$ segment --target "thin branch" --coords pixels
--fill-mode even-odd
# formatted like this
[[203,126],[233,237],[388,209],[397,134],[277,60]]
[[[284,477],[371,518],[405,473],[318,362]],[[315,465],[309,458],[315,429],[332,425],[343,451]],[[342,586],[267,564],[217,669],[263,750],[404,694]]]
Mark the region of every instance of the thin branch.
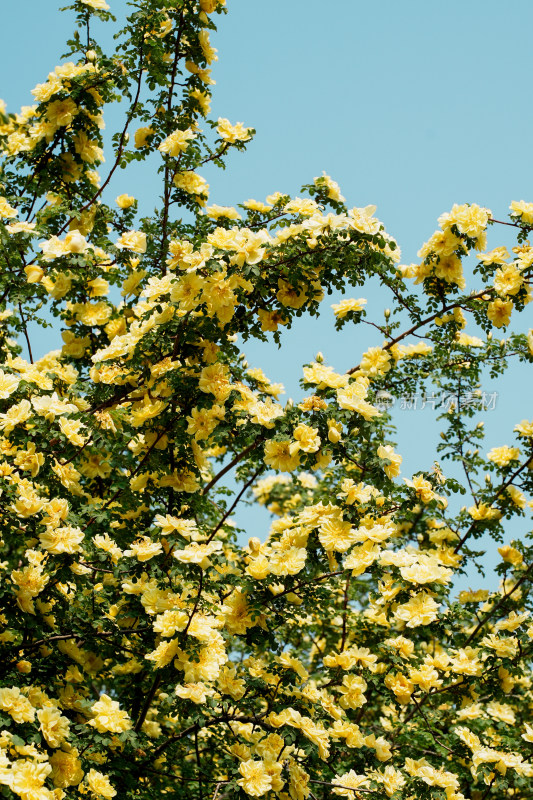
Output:
[[349,588],[351,576],[349,572],[347,577],[344,591],[343,606],[343,612],[342,635],[341,644],[339,652],[343,652],[346,640],[347,628],[348,603],[349,595]]
[[153,700],[161,682],[161,673],[158,673],[155,678],[149,691],[140,713],[140,714],[134,729],[136,732],[140,731],[145,720]]
[[242,451],[217,474],[204,488],[201,495],[205,496],[216,483],[238,463],[257,447],[265,438],[265,434],[262,434]]
[[[500,486],[491,499],[490,504],[492,505],[507,487],[511,485],[515,479],[524,469],[526,469],[531,462],[531,454],[529,454],[527,460],[517,468],[513,474],[504,482]],[[474,520],[456,546],[453,553],[457,553],[471,534],[475,526],[477,521]]]
[[31,345],[29,337],[27,328],[26,321],[23,314],[21,302],[19,301],[18,306],[23,327],[23,330],[27,345],[30,359],[30,363],[33,364],[34,362]]
[[[144,30],[139,50],[139,71],[135,97],[127,117],[126,122],[122,131],[114,163],[106,179],[101,186],[85,205],[79,209],[79,214],[91,207],[94,203],[102,194],[109,184],[113,175],[120,164],[129,126],[135,114],[139,101],[142,85],[142,79],[144,72],[143,64],[144,56]],[[74,218],[70,218],[59,231],[59,236],[66,230]]]
[[525,571],[519,580],[514,585],[510,591],[506,593],[492,609],[488,611],[484,618],[483,617],[467,640],[464,647],[467,647],[477,635],[480,630],[493,615],[496,611],[502,607],[507,599],[512,595],[527,578],[533,569],[533,562]]
[[[494,291],[491,287],[487,287],[478,293],[459,300],[446,306],[413,326],[403,333],[394,338],[383,347],[383,350],[387,351],[397,343],[413,333],[431,322],[444,313],[462,306],[465,302],[480,298],[484,295],[489,294]],[[347,371],[347,374],[352,374],[360,368],[360,364]]]
[[206,543],[209,543],[214,537],[229,516],[231,515],[243,496],[250,486],[254,483],[257,478],[265,469],[265,465],[261,465],[243,487],[239,493],[231,506],[222,518],[208,538]]

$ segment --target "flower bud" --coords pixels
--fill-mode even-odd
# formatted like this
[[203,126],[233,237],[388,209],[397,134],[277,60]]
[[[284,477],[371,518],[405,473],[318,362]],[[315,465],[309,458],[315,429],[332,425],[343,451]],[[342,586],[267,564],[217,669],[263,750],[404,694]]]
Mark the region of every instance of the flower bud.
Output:
[[32,264],[25,267],[24,269],[26,277],[28,283],[35,283],[40,282],[44,275],[44,271],[40,266]]
[[126,194],[122,194],[117,197],[115,201],[119,208],[124,209],[130,208],[135,202],[135,198]]
[[249,540],[248,545],[250,552],[255,555],[259,553],[261,545],[261,541],[256,537],[251,537]]

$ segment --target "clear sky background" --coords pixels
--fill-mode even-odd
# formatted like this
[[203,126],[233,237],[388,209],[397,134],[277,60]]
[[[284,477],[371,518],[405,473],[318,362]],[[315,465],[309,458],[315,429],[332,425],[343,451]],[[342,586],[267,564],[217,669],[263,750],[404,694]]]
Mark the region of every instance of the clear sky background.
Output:
[[[252,197],[259,199],[276,190],[293,194],[324,170],[339,182],[349,205],[378,205],[377,215],[402,246],[402,263],[414,262],[418,248],[435,230],[438,216],[456,203],[476,202],[491,209],[494,217],[505,220],[511,200],[533,200],[533,164],[530,153],[533,110],[531,98],[533,2],[523,0],[504,5],[496,0],[403,0],[377,0],[372,3],[350,0],[325,3],[321,0],[228,0],[229,15],[219,18],[219,29],[212,42],[219,49],[212,113],[256,127],[258,134],[246,153],[232,154],[225,172],[213,169],[204,173],[211,185],[211,201],[229,206]],[[73,26],[71,13],[59,13],[57,0],[2,0],[0,31],[1,96],[12,112],[33,101],[30,91],[57,63]],[[366,347],[382,343],[376,331],[365,325],[336,334],[329,304],[339,298],[326,299],[320,321],[302,320],[287,336],[282,350],[258,344],[245,348],[250,361],[287,386],[287,396],[298,397],[301,368],[319,349],[339,372],[355,364]],[[511,442],[512,426],[523,417],[533,418],[530,379],[524,369],[515,369],[498,386],[489,382],[482,388],[499,393],[497,407],[483,416],[488,432],[487,447]],[[404,475],[432,467],[437,433],[430,410],[397,412],[399,450],[404,456]],[[127,182],[119,170],[110,196],[126,191],[147,202],[159,192],[155,177],[147,170]],[[369,319],[380,315],[387,302],[377,286],[350,296],[368,296]],[[58,345],[56,336],[48,331],[38,337],[36,348],[41,354]],[[490,233],[489,245],[512,244],[503,226]],[[107,0],[120,17],[127,11],[126,0]],[[529,306],[521,330],[533,326]],[[515,533],[528,530],[524,522]],[[102,33],[111,48],[111,37]]]

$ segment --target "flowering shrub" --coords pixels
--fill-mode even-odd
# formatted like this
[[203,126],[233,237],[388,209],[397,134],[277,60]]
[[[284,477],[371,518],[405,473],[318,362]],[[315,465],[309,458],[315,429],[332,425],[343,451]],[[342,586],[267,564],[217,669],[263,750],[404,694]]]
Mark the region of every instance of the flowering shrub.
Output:
[[[255,131],[242,123],[210,118],[210,65],[217,57],[209,38],[226,0],[144,0],[134,3],[114,55],[106,54],[90,32],[94,15],[111,25],[114,19],[106,0],[77,0],[69,7],[78,21],[69,57],[33,90],[35,104],[13,115],[0,103],[0,501],[2,509],[0,780],[3,796],[33,800],[78,797],[308,798],[513,798],[530,796],[533,774],[531,586],[533,551],[529,538],[508,542],[507,521],[531,513],[533,421],[519,421],[506,443],[484,454],[484,431],[475,414],[483,369],[501,376],[512,359],[533,363],[533,333],[495,337],[531,300],[533,203],[512,202],[509,223],[517,233],[517,247],[486,249],[491,211],[476,205],[455,205],[420,251],[418,264],[401,265],[400,250],[371,207],[349,209],[337,183],[324,173],[294,198],[278,193],[234,207],[211,205],[202,167],[244,147]],[[304,367],[299,402],[280,404],[281,387],[246,362],[239,346],[248,339],[283,341],[283,334],[301,314],[317,315],[326,292],[361,288],[377,275],[391,307],[381,320],[367,320],[366,299],[346,297],[333,306],[337,328],[371,321],[377,341],[347,373],[340,374],[320,356]],[[376,399],[436,389],[455,399],[440,415],[443,433],[438,459],[460,465],[465,481],[445,476],[438,462],[405,479],[391,436],[390,417]],[[140,219],[136,199],[125,193],[108,200],[123,167],[145,159],[161,177],[161,196],[152,215]],[[454,593],[452,581],[479,558],[475,540],[488,533],[499,551],[499,587]],[[273,514],[270,532],[240,544],[234,518],[239,503],[249,495]],[[57,319],[58,349],[34,361],[28,327],[45,309]],[[102,108],[124,97],[129,105],[103,169]],[[224,484],[231,471],[238,488]]]

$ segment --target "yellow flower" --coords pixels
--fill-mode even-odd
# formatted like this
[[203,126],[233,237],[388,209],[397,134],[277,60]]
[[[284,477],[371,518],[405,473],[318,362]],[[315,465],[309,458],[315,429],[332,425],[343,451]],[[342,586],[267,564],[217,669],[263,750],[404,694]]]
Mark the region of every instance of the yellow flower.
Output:
[[340,408],[357,412],[367,421],[371,420],[375,416],[380,416],[380,411],[365,400],[368,392],[368,388],[367,379],[363,376],[356,379],[343,388],[337,390],[336,395],[338,404]]
[[405,785],[406,781],[401,772],[397,769],[390,765],[387,765],[382,772],[377,770],[371,775],[374,779],[382,784],[388,797],[391,797],[394,793]]
[[201,199],[197,198],[197,202],[201,205],[203,205],[207,202],[207,198],[209,194],[209,185],[203,177],[191,171],[186,171],[188,172],[179,173],[175,176],[173,181],[175,186],[189,194],[203,197]]
[[501,518],[502,513],[497,509],[484,503],[480,503],[479,505],[468,508],[468,512],[473,519],[477,521],[482,520],[496,520]]
[[520,218],[522,222],[528,225],[533,225],[533,203],[528,203],[524,201],[514,201],[510,203],[511,216],[521,217]]
[[91,708],[91,712],[95,715],[93,719],[89,720],[88,724],[93,726],[98,732],[103,733],[105,732],[120,733],[132,728],[132,723],[126,711],[121,710],[118,701],[112,700],[107,694],[102,694],[99,699]]
[[370,347],[364,354],[361,361],[360,369],[363,374],[373,377],[384,375],[390,368],[390,363],[391,357],[389,353],[381,348],[377,347]]
[[[94,795],[111,800],[117,793],[111,784],[108,777],[95,769],[90,769],[86,776],[86,779],[88,787]],[[101,0],[91,0],[91,2],[98,2]]]
[[320,525],[318,536],[321,543],[325,550],[329,551],[344,552],[356,541],[356,532],[349,521],[345,521],[338,516],[333,516],[324,520]]
[[530,725],[524,722],[525,726],[525,733],[521,735],[523,739],[528,742],[533,743],[533,726]]
[[285,415],[282,407],[270,399],[268,397],[266,401],[258,401],[251,404],[248,408],[248,412],[250,415],[251,422],[261,425],[268,429],[274,428],[274,420],[275,420]]
[[350,674],[344,676],[342,684],[339,688],[341,695],[339,702],[344,709],[355,709],[359,708],[366,703],[366,699],[363,693],[367,687],[366,681],[361,676]]
[[236,783],[249,795],[253,797],[259,797],[272,789],[272,778],[268,773],[265,764],[262,760],[257,760],[249,759],[240,763],[239,770],[242,777]]
[[24,270],[26,277],[28,283],[36,283],[40,282],[44,275],[44,271],[40,266],[32,264],[25,267]]
[[291,440],[285,440],[274,441],[276,440],[266,442],[264,448],[264,462],[273,469],[289,472],[295,470],[299,464],[299,454],[291,452]]
[[366,570],[380,555],[380,549],[378,545],[369,540],[361,545],[353,548],[345,560],[344,567],[352,570],[352,576],[357,576],[363,574]]
[[218,6],[225,6],[227,0],[200,0],[200,9],[207,14],[211,14],[216,10]]
[[394,615],[397,619],[406,623],[407,627],[411,628],[429,624],[438,618],[438,604],[427,592],[422,592],[414,595],[406,604],[398,606]]
[[276,311],[271,312],[264,309],[258,309],[258,316],[261,323],[261,331],[270,331],[272,332],[277,331],[279,325],[287,325],[287,320],[280,312]]
[[193,564],[198,564],[204,568],[208,565],[208,558],[216,552],[222,549],[222,541],[215,540],[207,544],[201,544],[193,542],[182,549],[173,551],[173,556],[182,563]]
[[82,160],[90,164],[97,162],[101,162],[105,161],[102,148],[94,140],[90,140],[86,133],[82,130],[80,130],[73,139],[76,153],[80,156]]
[[364,775],[357,775],[354,770],[352,770],[342,775],[336,775],[331,784],[334,786],[333,793],[345,797],[349,800],[355,800],[361,796],[356,790],[368,786],[368,778]]
[[36,712],[40,725],[40,729],[46,741],[51,748],[59,748],[69,736],[69,721],[67,717],[62,716],[59,710],[52,706],[46,706]]
[[208,438],[218,425],[220,421],[224,419],[225,411],[223,406],[215,405],[210,408],[200,408],[196,407],[192,409],[191,415],[186,418],[188,423],[187,433],[194,436],[197,441]]
[[501,467],[505,467],[512,461],[518,460],[520,456],[520,450],[516,447],[510,447],[506,445],[496,448],[492,448],[487,455],[487,459]]
[[78,750],[73,750],[66,752],[57,749],[50,758],[50,762],[52,769],[50,776],[55,786],[59,788],[66,788],[70,786],[76,786],[82,781],[84,774],[78,757]]
[[145,253],[147,245],[146,234],[138,231],[129,231],[122,234],[116,243],[116,248],[129,250],[138,253]]
[[489,634],[482,639],[481,643],[484,647],[495,651],[498,656],[502,658],[514,658],[518,651],[518,641],[512,637],[499,637],[495,634]]
[[148,145],[148,139],[156,132],[153,128],[144,126],[139,128],[135,131],[134,140],[135,147],[139,149]]
[[517,432],[521,436],[529,438],[529,437],[533,437],[533,421],[529,421],[524,419],[519,423],[515,426],[513,430]]
[[139,562],[143,562],[147,561],[163,552],[163,548],[161,543],[152,541],[149,536],[142,536],[135,540],[132,544],[129,550],[124,550],[124,556],[128,557],[135,556]]
[[124,209],[128,209],[136,202],[135,198],[127,194],[122,194],[117,197],[115,201],[119,208]]
[[[278,576],[293,575],[297,574],[304,568],[307,557],[307,551],[305,547],[298,547],[294,546],[286,548],[281,548],[276,543],[273,547],[267,564],[269,571]],[[257,572],[246,570],[256,578]]]
[[436,496],[431,484],[428,480],[424,479],[422,475],[417,475],[411,480],[404,478],[406,484],[414,489],[418,498],[419,498],[422,503],[429,504]]
[[510,321],[513,308],[513,304],[511,300],[505,301],[499,298],[497,298],[487,305],[487,318],[498,328],[503,327],[508,325]]
[[491,213],[489,209],[481,207],[475,204],[469,205],[468,204],[460,205],[454,204],[450,213],[439,216],[439,223],[442,229],[446,230],[455,225],[460,233],[464,234],[473,239],[478,239],[486,229]]
[[448,582],[452,576],[452,570],[440,565],[435,557],[420,554],[416,562],[411,565],[400,568],[400,573],[404,579],[409,582],[419,584],[419,585],[433,582],[444,583]]
[[291,455],[301,451],[308,453],[314,453],[319,449],[321,441],[318,430],[302,423],[293,430],[294,442],[291,443],[290,448]]
[[15,392],[18,387],[20,380],[14,375],[6,373],[0,368],[0,399],[6,399]]
[[25,800],[44,799],[49,800],[53,795],[44,786],[47,777],[52,769],[51,765],[47,763],[38,763],[25,759],[18,759],[13,763],[9,780],[9,786],[10,790]]
[[197,704],[204,704],[209,696],[210,697],[214,694],[214,690],[209,688],[202,683],[189,683],[183,686],[177,686],[175,690],[176,695],[182,698],[191,700]]
[[505,264],[509,256],[509,252],[505,246],[500,246],[487,253],[477,255],[476,258],[480,260],[484,265],[499,264]]
[[392,446],[388,445],[386,446],[380,445],[377,450],[377,454],[380,459],[391,462],[383,467],[386,475],[391,479],[398,476],[400,473],[400,466],[402,462],[402,457],[394,452]]
[[158,149],[159,151],[172,157],[177,157],[187,149],[190,140],[194,139],[196,135],[192,129],[182,130],[178,129],[171,134],[159,145]]
[[14,208],[10,206],[5,197],[0,196],[0,219],[10,219],[14,218],[18,215],[18,211]]
[[239,141],[248,141],[251,137],[251,131],[252,129],[244,127],[243,123],[238,122],[234,125],[231,125],[228,119],[220,118],[218,120],[217,130],[220,136],[224,141],[232,143]]
[[398,673],[389,673],[385,678],[384,683],[394,694],[399,703],[404,704],[409,704],[414,687],[414,683],[401,673],[397,672]]
[[57,100],[49,104],[46,109],[46,117],[54,126],[59,127],[68,126],[72,121],[78,112],[78,108],[75,102],[70,98],[64,98],[66,99]]
[[368,301],[362,298],[358,299],[350,299],[346,298],[341,300],[338,304],[332,304],[331,307],[334,311],[336,317],[341,319],[351,312],[361,312]]
[[505,545],[498,548],[498,551],[502,557],[505,562],[510,563],[516,566],[522,563],[523,557],[521,553],[515,548],[509,545]]
[[494,279],[494,286],[499,295],[503,296],[516,294],[519,291],[523,284],[524,280],[519,270],[512,264],[509,264],[502,269],[501,268],[496,271]]
[[241,219],[241,215],[239,213],[235,208],[231,207],[221,206],[214,204],[205,208],[205,214],[211,218],[217,220],[222,217],[228,219],[233,220],[237,220]]
[[26,450],[19,449],[16,454],[14,461],[14,463],[22,469],[22,470],[29,471],[32,477],[36,476],[44,462],[44,454],[36,452],[34,442],[29,442]]
[[365,745],[374,749],[378,760],[382,762],[392,758],[391,748],[391,744],[383,737],[376,738],[375,734],[370,734],[365,739]]
[[344,202],[345,198],[341,195],[339,184],[323,171],[322,176],[314,178],[314,183],[316,186],[325,188],[328,198],[333,200],[336,202]]
[[203,92],[199,89],[190,90],[190,97],[199,105],[200,109],[200,113],[205,117],[209,112],[211,107],[210,98],[209,94]]
[[18,687],[0,688],[0,709],[9,714],[16,723],[33,722],[35,717],[35,711],[29,700],[23,695]]

